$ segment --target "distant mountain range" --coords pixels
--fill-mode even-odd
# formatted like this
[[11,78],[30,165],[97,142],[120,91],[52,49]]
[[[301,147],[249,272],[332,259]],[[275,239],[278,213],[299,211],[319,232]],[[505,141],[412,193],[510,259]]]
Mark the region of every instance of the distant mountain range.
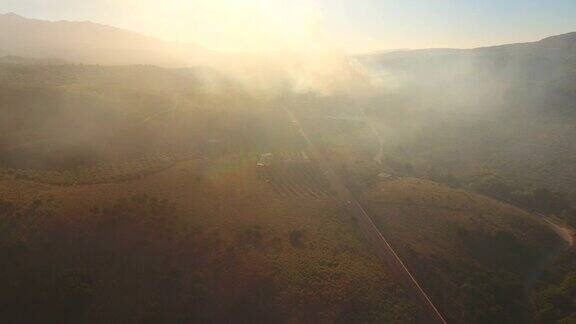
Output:
[[[0,15],[0,63],[17,63],[54,64],[66,62],[73,63],[112,65],[141,64],[175,67],[197,65],[203,65],[232,57],[205,49],[197,45],[169,42],[146,36],[127,30],[90,22],[52,21],[25,18],[14,13]],[[543,57],[550,59],[576,59],[576,32],[562,35],[550,37],[537,42],[504,45],[471,49],[433,49],[388,51],[358,56],[356,58],[371,65],[404,66],[409,65],[413,68],[423,61],[448,61],[452,62],[466,60],[470,58],[513,58],[522,60]],[[233,56],[236,61],[247,59],[240,56]]]
[[393,51],[391,52],[360,55],[357,58],[367,63],[374,63],[387,64],[413,61],[414,59],[423,60],[453,59],[488,58],[513,58],[517,60],[540,58],[567,60],[576,59],[576,32],[550,37],[535,42],[519,43],[469,49],[451,49],[447,48]]
[[186,66],[202,64],[213,58],[217,54],[193,44],[186,44],[167,42],[122,29],[90,22],[81,22],[59,21],[55,22],[26,18],[13,13],[0,15],[0,57],[22,57],[40,59],[52,59],[77,63],[112,65],[135,64],[145,64],[167,66]]
[[7,64],[30,65],[57,65],[70,64],[70,62],[61,59],[51,58],[34,58],[19,56],[0,56],[0,64]]
[[564,110],[573,110],[576,80],[576,32],[549,37],[536,42],[521,43],[470,49],[427,49],[358,56],[357,60],[382,76],[392,78],[413,90],[419,89],[434,93],[465,99],[469,101],[473,98],[495,98],[501,96],[523,98],[525,101],[516,105],[535,105],[553,107]]

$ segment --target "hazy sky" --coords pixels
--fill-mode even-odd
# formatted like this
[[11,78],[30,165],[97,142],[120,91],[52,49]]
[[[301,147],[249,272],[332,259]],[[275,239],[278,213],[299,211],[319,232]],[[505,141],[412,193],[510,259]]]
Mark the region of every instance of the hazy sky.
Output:
[[389,49],[443,47],[469,47],[535,40],[551,35],[576,31],[576,0],[0,0],[0,12],[14,12],[29,17],[53,20],[88,20],[122,27],[165,39],[196,43],[216,50],[237,51],[278,51],[305,48],[327,43],[353,53]]

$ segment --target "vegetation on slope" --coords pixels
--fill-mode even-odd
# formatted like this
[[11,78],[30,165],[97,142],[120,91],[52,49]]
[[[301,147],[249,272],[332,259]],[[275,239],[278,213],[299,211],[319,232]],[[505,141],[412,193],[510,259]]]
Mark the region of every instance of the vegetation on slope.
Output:
[[396,248],[438,305],[452,322],[480,323],[497,322],[516,322],[525,320],[530,308],[525,299],[523,284],[525,278],[547,252],[558,243],[558,238],[540,221],[533,216],[516,208],[476,194],[454,189],[424,180],[406,178],[381,182],[375,188],[364,193],[361,198],[368,210],[374,217],[378,226]]
[[[297,183],[303,171],[271,169],[281,183],[267,183],[254,171],[255,157],[261,152],[301,151],[304,145],[282,110],[269,99],[250,95],[244,88],[210,71],[161,69],[152,67],[42,66],[0,66],[0,112],[9,118],[0,123],[0,191],[2,220],[0,250],[4,259],[2,297],[7,321],[41,320],[40,314],[65,321],[223,321],[233,318],[242,321],[277,321],[412,322],[412,307],[354,230],[354,223],[326,198],[327,187],[315,192],[320,183],[309,176],[307,185]],[[507,322],[525,320],[528,308],[522,284],[529,271],[556,242],[552,234],[529,214],[491,199],[422,180],[404,179],[378,183],[379,179],[398,174],[428,177],[465,190],[472,190],[532,211],[558,214],[570,222],[571,210],[565,194],[527,187],[525,178],[517,184],[495,177],[470,175],[467,170],[488,169],[502,138],[528,139],[546,143],[546,137],[538,137],[550,124],[515,134],[515,126],[494,134],[501,124],[468,116],[465,121],[424,109],[406,110],[400,97],[390,96],[381,110],[382,98],[367,101],[303,96],[294,98],[292,103],[310,134],[336,164],[352,190],[361,195],[363,202],[446,316],[453,322]],[[557,320],[571,316],[569,272],[551,272],[555,276],[536,298],[540,320]],[[373,160],[379,143],[358,108],[366,108],[385,140],[385,166]],[[276,184],[291,193],[278,195],[272,190]],[[539,155],[540,149],[529,152],[531,157]],[[514,121],[518,114],[501,120]],[[522,125],[523,119],[509,125]],[[442,135],[429,130],[442,129]]]
[[144,66],[111,67],[62,65],[56,66],[40,66],[0,65],[0,112],[5,117],[0,122],[0,178],[21,178],[57,184],[92,183],[108,182],[137,177],[164,169],[179,160],[215,156],[232,153],[250,155],[271,149],[296,148],[301,146],[281,111],[266,98],[250,93],[242,86],[213,71],[198,69],[173,70]]
[[2,232],[0,240],[0,252],[2,261],[0,298],[3,306],[0,317],[4,321],[41,321],[48,318],[64,321],[113,322],[216,321],[252,322],[325,321],[359,322],[412,322],[412,306],[378,261],[366,247],[348,219],[330,201],[300,200],[297,204],[277,196],[269,185],[256,177],[255,160],[229,157],[218,160],[181,162],[172,168],[144,178],[119,183],[70,187],[58,187],[19,180],[0,181]]

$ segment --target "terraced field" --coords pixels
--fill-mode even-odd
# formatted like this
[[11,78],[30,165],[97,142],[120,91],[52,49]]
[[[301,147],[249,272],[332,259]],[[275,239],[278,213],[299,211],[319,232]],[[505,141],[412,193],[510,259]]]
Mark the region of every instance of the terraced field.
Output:
[[15,179],[24,179],[47,184],[64,185],[93,184],[114,182],[132,179],[158,172],[173,166],[177,160],[176,157],[170,154],[161,154],[153,156],[145,157],[138,159],[115,163],[107,163],[89,167],[57,171],[48,171],[29,169],[0,169],[0,179],[6,180]]
[[260,178],[270,184],[276,193],[283,198],[288,198],[293,199],[300,198],[327,199],[330,195],[330,189],[328,184],[317,165],[308,156],[304,151],[298,152],[282,152],[276,155],[273,162],[269,165],[260,167],[259,172]]

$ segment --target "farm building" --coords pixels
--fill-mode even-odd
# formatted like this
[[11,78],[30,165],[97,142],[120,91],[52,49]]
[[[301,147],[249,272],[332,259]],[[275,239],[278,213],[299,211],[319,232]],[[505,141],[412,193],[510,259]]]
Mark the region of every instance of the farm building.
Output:
[[262,167],[271,165],[274,158],[274,154],[272,153],[265,153],[261,155],[257,163],[257,166]]

